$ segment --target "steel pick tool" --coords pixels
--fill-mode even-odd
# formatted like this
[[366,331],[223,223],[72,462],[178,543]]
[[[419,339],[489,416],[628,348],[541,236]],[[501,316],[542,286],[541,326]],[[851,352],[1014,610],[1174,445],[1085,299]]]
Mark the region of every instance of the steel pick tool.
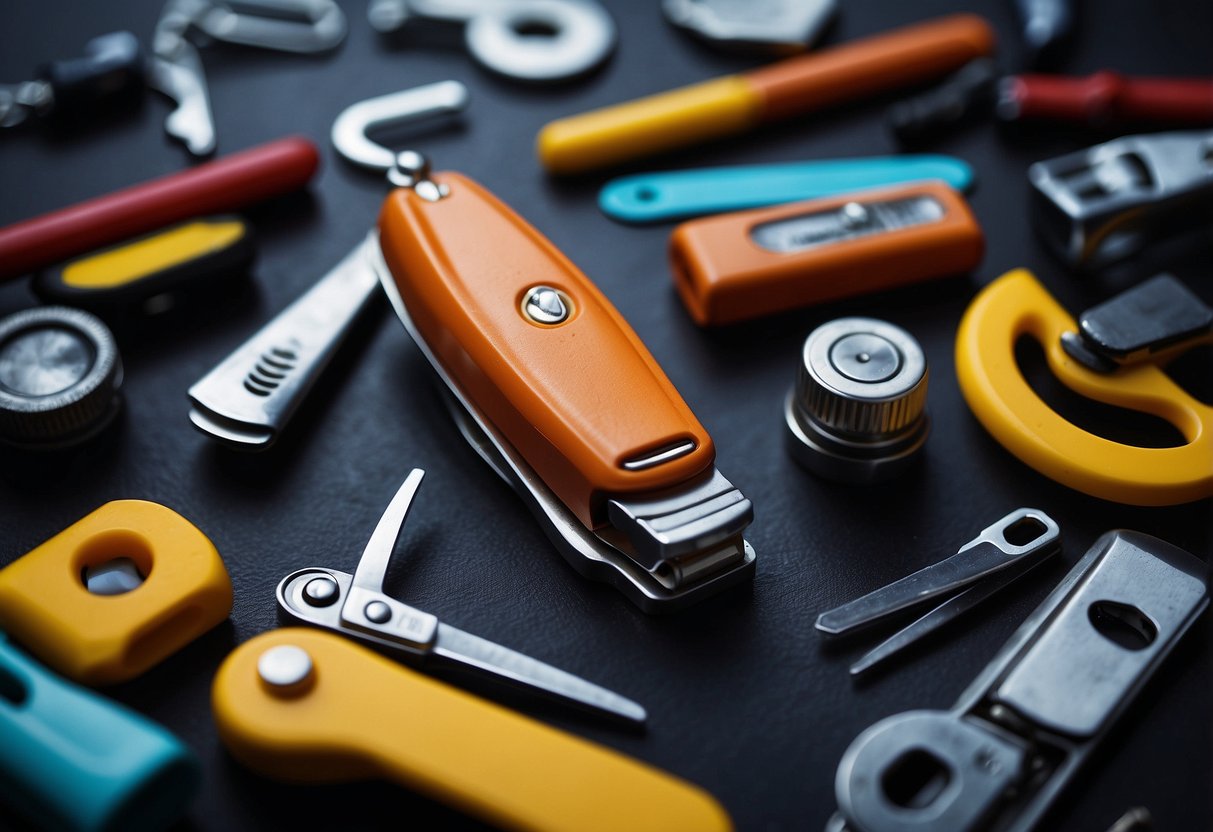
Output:
[[415,468],[403,482],[378,524],[352,574],[318,566],[295,571],[281,581],[276,591],[280,615],[285,621],[322,628],[374,647],[395,659],[419,666],[442,666],[471,672],[495,681],[536,692],[635,723],[643,723],[647,715],[641,705],[577,677],[502,646],[439,622],[437,617],[396,600],[382,591],[386,570],[411,505],[425,474]]

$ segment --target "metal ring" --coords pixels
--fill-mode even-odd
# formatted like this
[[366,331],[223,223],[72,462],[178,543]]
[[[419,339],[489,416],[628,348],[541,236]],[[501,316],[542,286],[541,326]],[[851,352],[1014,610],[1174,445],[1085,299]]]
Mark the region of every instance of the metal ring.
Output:
[[353,163],[376,170],[391,171],[395,165],[397,153],[368,138],[366,134],[370,129],[424,119],[432,116],[462,111],[468,105],[469,93],[465,86],[457,81],[444,81],[360,101],[346,108],[335,120],[331,132],[331,141],[341,155]]
[[[601,64],[612,53],[616,40],[616,31],[612,18],[598,4],[572,0],[514,0],[479,12],[468,21],[465,37],[468,50],[474,58],[487,68],[503,75],[526,81],[556,81],[580,75]],[[527,30],[539,30],[541,34],[527,34]]]

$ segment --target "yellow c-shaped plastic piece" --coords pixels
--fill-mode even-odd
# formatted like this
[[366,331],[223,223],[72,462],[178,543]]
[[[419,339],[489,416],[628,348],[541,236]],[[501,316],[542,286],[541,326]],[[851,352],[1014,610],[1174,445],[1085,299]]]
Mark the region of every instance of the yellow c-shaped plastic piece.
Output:
[[[175,512],[159,504],[138,500],[110,501],[0,571],[0,630],[4,630],[43,662],[71,680],[90,685],[112,684],[136,677],[225,619],[233,606],[231,582],[215,547],[199,529]],[[83,571],[121,558],[131,559],[145,580],[122,595],[95,595],[86,588]]]
[[[1061,347],[1061,333],[1078,329],[1075,321],[1026,269],[1006,273],[983,289],[969,306],[961,322],[955,346],[955,360],[960,387],[969,407],[994,438],[1033,469],[1063,484],[1090,495],[1117,502],[1145,506],[1173,505],[1213,496],[1213,409],[1188,395],[1155,364],[1124,366],[1107,375],[1092,371],[1071,359]],[[1041,343],[1051,372],[1067,387],[1086,398],[1160,417],[1180,430],[1187,443],[1170,448],[1144,448],[1114,442],[1087,432],[1061,417],[1036,395],[1020,372],[1014,355],[1016,340],[1026,335]]]
[[[732,820],[716,800],[697,787],[632,758],[545,725],[399,665],[337,635],[300,627],[268,631],[237,648],[223,663],[213,685],[212,704],[221,739],[238,760],[266,776],[296,782],[325,782],[372,778],[388,778],[502,828],[534,832],[685,832],[728,832]],[[258,668],[264,660],[289,658],[287,670],[297,670],[305,653],[311,670],[277,685],[266,682]]]

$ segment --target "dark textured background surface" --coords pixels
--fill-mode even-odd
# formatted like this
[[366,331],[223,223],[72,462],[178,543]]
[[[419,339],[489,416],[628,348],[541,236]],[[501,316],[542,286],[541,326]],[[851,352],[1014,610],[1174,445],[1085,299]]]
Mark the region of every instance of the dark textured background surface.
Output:
[[[109,499],[134,497],[164,502],[197,524],[222,552],[237,591],[230,621],[146,675],[109,693],[178,732],[202,758],[207,776],[186,827],[214,830],[284,827],[290,820],[310,828],[476,828],[461,816],[388,784],[292,788],[251,776],[226,756],[216,737],[208,703],[210,679],[232,646],[276,625],[273,589],[283,574],[308,564],[352,569],[378,517],[409,467],[429,472],[389,580],[389,591],[459,626],[584,676],[644,703],[651,715],[647,733],[632,735],[566,711],[530,704],[528,713],[667,769],[710,790],[745,830],[819,829],[832,810],[834,766],[850,741],[873,721],[905,709],[947,707],[1100,532],[1118,525],[1156,534],[1207,559],[1212,551],[1209,502],[1164,509],[1126,508],[1086,497],[1036,475],[990,440],[959,397],[951,356],[955,327],[974,289],[1015,266],[1029,266],[1070,309],[1084,308],[1155,269],[1145,262],[1103,279],[1076,279],[1047,256],[1029,230],[1025,170],[1030,162],[1094,143],[1100,135],[1045,127],[1019,136],[980,125],[936,146],[972,162],[979,176],[972,204],[988,235],[988,254],[974,275],[925,289],[800,312],[711,335],[693,326],[673,294],[663,255],[669,227],[628,228],[603,218],[593,201],[604,176],[559,183],[543,176],[530,150],[536,130],[551,118],[743,68],[755,62],[712,53],[666,26],[653,2],[610,2],[622,38],[609,65],[582,83],[550,89],[523,87],[486,75],[452,42],[387,41],[369,30],[362,2],[349,3],[350,38],[330,57],[297,57],[230,48],[204,52],[222,153],[300,132],[323,146],[324,167],[307,197],[253,215],[261,246],[254,288],[175,322],[123,339],[128,407],[119,426],[77,454],[47,462],[10,454],[0,457],[0,564],[6,564]],[[373,220],[385,188],[376,176],[344,164],[326,145],[331,120],[352,101],[444,78],[463,80],[474,96],[461,126],[413,134],[407,143],[484,183],[542,230],[598,283],[643,338],[719,444],[719,468],[753,500],[758,515],[749,535],[759,557],[756,582],[675,617],[649,619],[612,590],[581,580],[555,553],[522,505],[462,443],[443,410],[418,353],[384,308],[355,338],[272,453],[246,457],[222,450],[189,427],[185,389],[353,247]],[[797,468],[783,452],[780,409],[803,337],[820,322],[853,312],[904,325],[922,342],[930,362],[933,429],[922,467],[892,485],[865,489],[828,485]],[[853,687],[845,668],[867,643],[826,652],[811,625],[818,612],[949,554],[986,525],[1021,504],[1045,509],[1063,526],[1064,554],[868,685]],[[1103,831],[1129,806],[1146,805],[1164,830],[1210,829],[1210,639],[1202,626],[1178,649],[1057,807],[1046,828]],[[0,136],[0,222],[4,224],[183,167],[187,157],[161,133],[165,102],[151,95],[139,113],[56,138],[33,130]],[[1213,11],[1207,2],[1090,2],[1064,69],[1081,74],[1108,66],[1142,74],[1209,74]],[[895,152],[878,103],[867,103],[646,164],[650,168],[822,158]],[[123,27],[149,36],[160,3],[19,2],[7,4],[0,79],[21,80],[41,59],[78,54],[87,37]],[[838,42],[961,8],[961,2],[848,0],[825,41]],[[975,3],[999,31],[1004,63],[1017,66],[1020,48],[1009,2]],[[1210,300],[1208,250],[1158,259]],[[0,315],[35,303],[24,281],[0,285]]]

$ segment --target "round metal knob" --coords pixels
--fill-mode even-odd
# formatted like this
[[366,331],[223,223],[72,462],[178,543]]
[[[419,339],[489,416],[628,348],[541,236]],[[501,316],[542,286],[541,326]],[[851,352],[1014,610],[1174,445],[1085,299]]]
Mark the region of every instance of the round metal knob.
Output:
[[99,319],[89,313],[67,307],[47,306],[19,312],[0,321],[0,439],[21,447],[36,448],[65,447],[83,442],[104,428],[116,416],[121,404],[119,393],[123,376],[122,365],[113,336]]
[[913,337],[899,327],[870,318],[845,318],[826,323],[810,334],[804,345],[794,388],[787,398],[785,413],[792,455],[812,471],[825,477],[846,482],[876,482],[898,474],[913,458],[925,441],[929,426],[925,413],[928,373],[925,355]]

